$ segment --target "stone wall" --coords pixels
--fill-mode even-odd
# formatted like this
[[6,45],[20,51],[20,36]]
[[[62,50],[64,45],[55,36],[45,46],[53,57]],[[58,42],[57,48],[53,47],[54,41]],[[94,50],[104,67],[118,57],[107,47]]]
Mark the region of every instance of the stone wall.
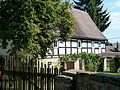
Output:
[[55,83],[55,90],[73,90],[72,87],[73,81],[72,83],[73,78],[69,76],[62,75],[58,75],[55,79],[56,80]]
[[[60,82],[58,83],[56,83],[57,88],[59,85],[60,86],[59,89],[55,89],[57,90],[120,90],[120,76],[108,75],[109,74],[96,73],[88,72],[80,71],[70,70],[65,72],[64,71],[65,76],[61,76],[62,79],[56,79],[57,82]],[[65,82],[65,84],[64,85],[64,81],[66,81],[68,78],[65,77],[68,76],[69,76],[69,81],[70,80],[69,82]],[[70,86],[70,88],[67,87],[66,89],[66,86]],[[60,88],[61,86],[63,88],[61,89]],[[61,84],[62,82],[62,86]]]

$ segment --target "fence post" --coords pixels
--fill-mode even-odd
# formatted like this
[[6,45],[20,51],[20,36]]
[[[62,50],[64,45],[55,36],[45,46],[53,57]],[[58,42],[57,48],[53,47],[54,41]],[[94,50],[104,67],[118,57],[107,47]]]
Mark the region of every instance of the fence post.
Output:
[[[29,78],[28,89],[29,90],[31,90],[31,85],[30,80]],[[30,74],[30,66],[28,66],[28,74]]]
[[[44,90],[44,77],[41,77],[41,83],[40,81],[41,89],[42,90]],[[41,66],[40,70],[41,68],[40,73],[43,74],[44,72],[43,67],[43,63],[41,61]]]
[[[34,84],[35,86],[34,85],[34,90],[37,90],[37,76],[35,75],[34,78]],[[37,74],[37,67],[34,67],[34,74],[36,74]]]
[[50,76],[49,76],[51,71],[50,68],[49,64],[48,62],[47,75],[48,73],[47,82],[47,90],[50,90],[51,83],[50,82]]

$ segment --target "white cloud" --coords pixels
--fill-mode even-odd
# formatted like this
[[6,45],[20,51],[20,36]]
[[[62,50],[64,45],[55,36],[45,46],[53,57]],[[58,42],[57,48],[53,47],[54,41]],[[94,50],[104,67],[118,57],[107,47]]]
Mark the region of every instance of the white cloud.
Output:
[[110,19],[111,21],[111,25],[110,23],[109,29],[119,29],[120,31],[120,12],[112,12],[110,13],[111,15]]

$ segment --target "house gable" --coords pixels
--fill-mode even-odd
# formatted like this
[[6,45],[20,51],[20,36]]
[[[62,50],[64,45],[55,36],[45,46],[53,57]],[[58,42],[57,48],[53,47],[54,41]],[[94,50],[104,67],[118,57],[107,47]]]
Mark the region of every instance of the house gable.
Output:
[[86,12],[76,9],[73,8],[70,10],[73,15],[74,18],[76,23],[77,28],[78,29],[74,30],[74,33],[71,39],[67,41],[60,40],[56,40],[56,42],[54,46],[53,51],[50,51],[49,55],[48,53],[47,55],[51,57],[59,57],[60,55],[71,54],[84,52],[91,53],[98,53],[105,52],[105,48],[106,48],[105,44],[107,39],[106,38],[100,31],[90,17],[87,12]]

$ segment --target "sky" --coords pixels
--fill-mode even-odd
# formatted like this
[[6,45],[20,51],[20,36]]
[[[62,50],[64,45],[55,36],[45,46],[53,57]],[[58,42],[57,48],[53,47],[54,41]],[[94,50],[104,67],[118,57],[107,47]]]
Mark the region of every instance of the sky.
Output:
[[[103,7],[104,11],[106,8],[108,13],[109,11],[110,15],[110,19],[111,23],[110,26],[102,33],[105,35],[109,42],[114,43],[112,42],[116,43],[114,42],[120,42],[120,0],[103,0],[104,9]],[[73,2],[73,0],[69,0],[72,2]],[[76,1],[78,0],[74,0]]]

